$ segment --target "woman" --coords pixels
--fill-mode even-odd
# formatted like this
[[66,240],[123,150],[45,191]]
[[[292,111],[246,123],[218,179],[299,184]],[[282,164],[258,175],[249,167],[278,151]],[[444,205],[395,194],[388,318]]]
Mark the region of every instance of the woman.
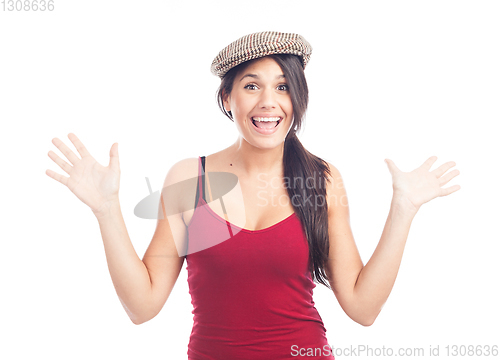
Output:
[[[142,261],[137,255],[128,236],[121,212],[118,197],[120,171],[117,144],[111,146],[109,167],[101,167],[73,133],[68,136],[80,154],[81,160],[58,138],[52,141],[68,158],[72,166],[50,151],[49,155],[70,177],[64,177],[47,169],[48,175],[65,185],[93,211],[99,222],[110,272],[117,293],[132,322],[139,324],[149,320],[158,314],[170,294],[185,259],[187,263],[188,279],[193,306],[194,324],[188,348],[189,359],[285,359],[298,357],[333,359],[326,337],[326,330],[312,300],[313,281],[331,288],[347,315],[360,324],[368,326],[374,322],[393,287],[412,220],[421,205],[439,196],[448,195],[460,189],[458,185],[443,189],[444,185],[459,174],[458,169],[445,174],[456,163],[448,162],[430,172],[437,157],[430,157],[423,165],[409,173],[401,172],[391,160],[385,160],[393,177],[393,196],[388,218],[379,244],[366,265],[362,264],[349,224],[349,209],[341,175],[335,167],[305,150],[296,136],[307,107],[308,93],[304,70],[311,53],[311,47],[301,35],[265,32],[243,36],[221,51],[212,64],[212,72],[222,78],[218,94],[220,108],[236,125],[239,136],[233,145],[210,156],[180,161],[171,168],[165,180],[156,231]],[[215,187],[224,188],[224,182],[216,173],[237,176],[238,186],[215,194]]]

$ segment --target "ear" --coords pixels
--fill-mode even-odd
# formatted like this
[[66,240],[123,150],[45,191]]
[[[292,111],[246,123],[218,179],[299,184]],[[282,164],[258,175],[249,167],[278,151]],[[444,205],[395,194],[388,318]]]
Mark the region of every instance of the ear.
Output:
[[223,102],[224,108],[225,108],[227,112],[229,112],[231,111],[230,102],[230,94],[225,94],[224,92],[223,97]]

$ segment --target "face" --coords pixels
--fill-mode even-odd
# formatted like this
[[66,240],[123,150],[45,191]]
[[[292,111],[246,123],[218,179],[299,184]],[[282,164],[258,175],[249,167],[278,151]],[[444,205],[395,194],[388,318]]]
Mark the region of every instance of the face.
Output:
[[264,57],[253,61],[243,70],[236,75],[231,93],[224,101],[224,105],[227,111],[231,111],[236,126],[244,140],[253,146],[264,149],[269,149],[282,145],[292,125],[293,109],[288,84],[280,67],[273,58]]

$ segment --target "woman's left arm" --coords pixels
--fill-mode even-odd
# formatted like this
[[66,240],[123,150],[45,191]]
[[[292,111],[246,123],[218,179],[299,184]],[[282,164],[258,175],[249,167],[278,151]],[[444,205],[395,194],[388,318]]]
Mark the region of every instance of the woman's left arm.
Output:
[[386,160],[393,182],[393,196],[389,213],[381,238],[373,254],[367,264],[363,265],[354,241],[349,222],[349,210],[346,192],[339,171],[329,163],[332,176],[327,189],[330,248],[327,271],[332,289],[344,311],[355,321],[365,326],[371,325],[379,314],[393,287],[398,272],[411,223],[421,205],[439,196],[446,196],[460,189],[459,184],[446,188],[441,187],[460,173],[456,169],[444,175],[456,163],[448,162],[432,171],[428,171],[437,159],[434,155],[418,168],[410,172],[401,172],[391,160]]

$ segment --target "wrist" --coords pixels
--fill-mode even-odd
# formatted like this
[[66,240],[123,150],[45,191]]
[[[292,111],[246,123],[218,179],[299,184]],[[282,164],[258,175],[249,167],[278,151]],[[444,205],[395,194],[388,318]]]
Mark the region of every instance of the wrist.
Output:
[[408,216],[414,217],[418,211],[420,207],[416,207],[404,194],[398,192],[394,192],[393,195],[391,205],[397,212]]
[[118,210],[120,209],[120,205],[119,200],[118,198],[114,198],[105,202],[97,209],[96,210],[92,209],[92,211],[96,217],[99,221],[104,219],[110,216]]

